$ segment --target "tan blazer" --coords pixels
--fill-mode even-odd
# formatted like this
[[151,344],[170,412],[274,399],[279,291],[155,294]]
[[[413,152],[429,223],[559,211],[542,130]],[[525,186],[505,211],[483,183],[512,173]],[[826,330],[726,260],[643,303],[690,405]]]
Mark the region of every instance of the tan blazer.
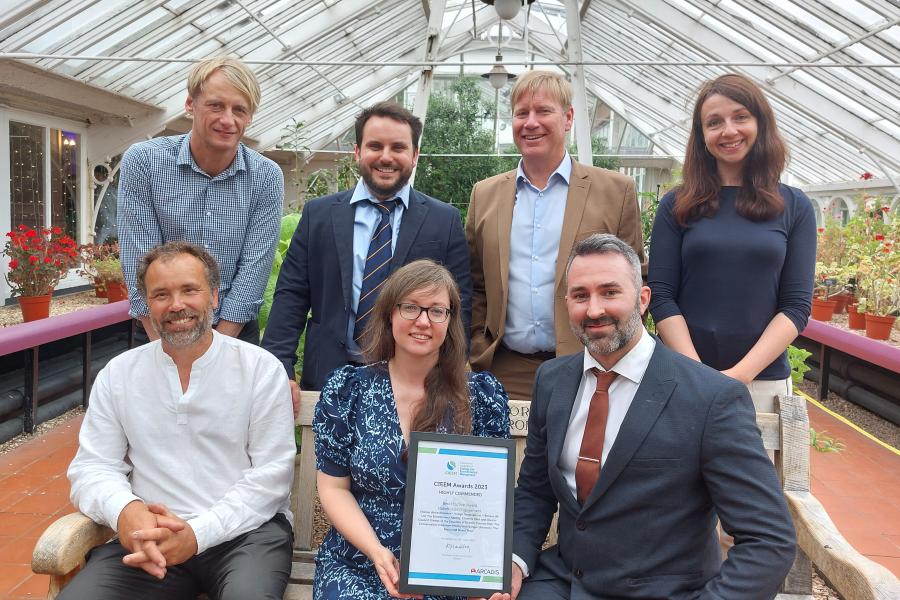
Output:
[[[477,182],[472,191],[465,230],[470,254],[473,288],[472,295],[471,364],[474,371],[489,370],[498,344],[503,336],[507,309],[511,223],[516,191],[515,181],[516,171],[511,171]],[[554,310],[558,357],[583,350],[583,346],[571,332],[565,302],[564,271],[569,254],[576,241],[598,232],[614,234],[632,246],[645,264],[638,204],[633,179],[618,173],[573,162],[556,266]]]

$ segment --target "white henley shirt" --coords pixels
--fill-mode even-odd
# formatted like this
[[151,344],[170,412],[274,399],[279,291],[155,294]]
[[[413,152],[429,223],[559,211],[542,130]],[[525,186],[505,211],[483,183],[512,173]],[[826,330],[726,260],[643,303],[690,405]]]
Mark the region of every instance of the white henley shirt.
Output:
[[259,527],[280,511],[292,522],[289,507],[295,452],[291,398],[282,363],[265,350],[213,331],[213,342],[207,351],[193,363],[188,388],[183,394],[176,366],[157,340],[114,357],[96,378],[79,438],[79,449],[68,470],[72,502],[87,516],[116,530],[119,514],[130,501],[160,502],[189,523],[196,536],[199,553]]

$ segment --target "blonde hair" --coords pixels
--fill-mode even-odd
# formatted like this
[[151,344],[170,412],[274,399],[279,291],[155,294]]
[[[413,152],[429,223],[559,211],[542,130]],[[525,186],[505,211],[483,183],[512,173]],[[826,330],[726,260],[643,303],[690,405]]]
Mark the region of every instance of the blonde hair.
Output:
[[510,96],[510,104],[513,109],[524,94],[533,94],[539,90],[543,90],[560,104],[564,109],[568,109],[572,104],[572,88],[568,81],[558,74],[550,71],[531,70],[518,77]]
[[232,85],[248,100],[250,115],[254,114],[260,102],[261,92],[257,79],[251,70],[242,62],[235,58],[224,56],[220,56],[207,59],[195,64],[189,73],[187,81],[187,90],[192,98],[196,98],[203,90],[203,85],[215,71],[221,71]]

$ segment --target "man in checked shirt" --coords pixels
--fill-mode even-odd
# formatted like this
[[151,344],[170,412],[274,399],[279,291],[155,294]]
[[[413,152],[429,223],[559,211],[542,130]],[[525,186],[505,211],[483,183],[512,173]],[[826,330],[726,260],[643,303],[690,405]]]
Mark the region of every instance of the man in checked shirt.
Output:
[[275,163],[239,142],[260,101],[260,87],[250,68],[234,58],[214,57],[196,64],[188,75],[185,109],[193,118],[192,130],[186,135],[162,137],[135,144],[122,157],[118,203],[118,227],[123,269],[128,286],[132,317],[139,319],[151,341],[159,337],[149,321],[149,310],[136,285],[136,267],[139,257],[155,246],[173,240],[189,241],[206,249],[215,257],[221,270],[220,301],[214,316],[215,329],[220,333],[258,344],[259,334],[256,318],[270,270],[278,234],[284,193],[283,174]]

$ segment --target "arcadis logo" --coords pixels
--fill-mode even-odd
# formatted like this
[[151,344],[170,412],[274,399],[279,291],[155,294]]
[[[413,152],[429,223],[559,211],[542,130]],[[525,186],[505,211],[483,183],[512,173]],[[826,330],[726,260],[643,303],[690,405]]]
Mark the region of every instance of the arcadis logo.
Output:
[[479,568],[471,568],[469,572],[475,574],[488,575],[499,575],[500,573],[499,569],[478,567]]

